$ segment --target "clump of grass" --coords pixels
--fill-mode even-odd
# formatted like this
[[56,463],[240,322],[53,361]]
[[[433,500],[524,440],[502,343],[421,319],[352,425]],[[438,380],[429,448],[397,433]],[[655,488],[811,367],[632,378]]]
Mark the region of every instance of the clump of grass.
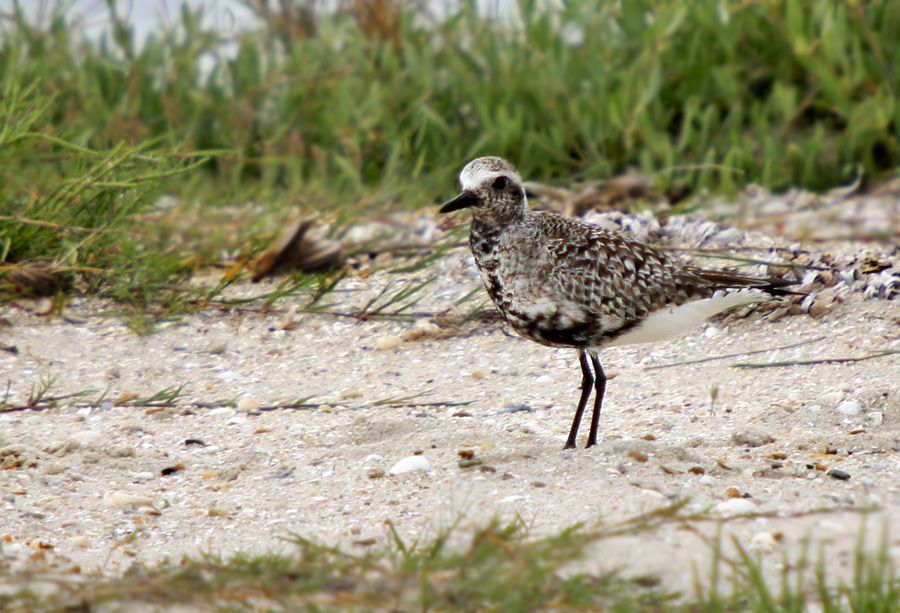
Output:
[[178,268],[178,254],[168,253],[150,239],[155,234],[142,230],[138,216],[153,208],[152,196],[160,182],[191,167],[148,144],[131,145],[123,142],[104,150],[95,150],[58,135],[49,118],[55,97],[44,94],[36,83],[24,87],[8,79],[0,96],[0,166],[4,175],[0,185],[0,291],[30,291],[29,278],[42,270],[58,276],[78,276],[85,292],[103,288],[111,296],[143,306],[160,283],[170,278]]
[[158,606],[179,604],[216,608],[259,606],[266,608],[320,608],[324,610],[474,610],[521,611],[552,607],[594,609],[659,605],[670,597],[659,590],[641,588],[613,573],[597,576],[561,570],[581,553],[587,541],[582,531],[574,528],[546,538],[528,539],[522,521],[507,523],[494,521],[472,533],[467,546],[449,546],[453,531],[444,532],[428,543],[407,543],[392,529],[392,547],[355,554],[300,538],[295,539],[296,551],[291,555],[236,556],[227,560],[211,556],[132,571],[120,579],[99,579],[78,585],[64,585],[49,602],[24,589],[14,596],[0,596],[0,606],[7,610],[31,606],[67,606],[76,602],[88,607],[111,605],[127,606],[145,603]]
[[377,201],[425,193],[409,179],[442,189],[460,163],[480,152],[511,156],[531,178],[584,175],[598,179],[634,165],[649,173],[677,173],[699,187],[727,188],[748,182],[821,188],[845,181],[861,164],[869,178],[898,165],[900,54],[894,40],[900,28],[900,9],[890,0],[857,3],[793,0],[746,3],[658,0],[546,3],[521,1],[499,19],[484,15],[468,2],[439,19],[424,5],[388,0],[376,3],[339,2],[334,11],[318,10],[315,2],[299,0],[278,5],[250,1],[259,21],[231,38],[204,27],[202,11],[183,7],[176,24],[137,46],[134,33],[110,4],[111,34],[98,43],[78,39],[61,8],[48,30],[35,29],[17,10],[13,24],[0,39],[0,70],[58,95],[50,110],[94,148],[161,137],[190,150],[229,151],[208,164],[217,181],[232,189],[253,181],[275,188],[320,192],[332,203],[381,187]]
[[595,530],[576,526],[542,538],[531,535],[520,519],[507,523],[494,520],[468,534],[456,526],[422,542],[408,543],[389,524],[390,544],[355,553],[296,537],[294,554],[188,558],[154,567],[134,567],[121,578],[85,577],[69,582],[56,573],[13,576],[0,597],[0,606],[7,610],[186,605],[206,609],[338,610],[505,611],[551,610],[680,611],[804,611],[813,606],[825,611],[842,611],[892,613],[900,611],[900,575],[888,552],[886,538],[877,552],[865,553],[862,536],[856,551],[852,575],[846,581],[825,573],[825,552],[813,569],[804,553],[797,561],[783,560],[779,578],[768,576],[762,560],[734,540],[734,556],[723,556],[721,532],[710,542],[713,548],[710,571],[692,595],[668,592],[657,577],[626,578],[622,573],[579,570],[590,546],[592,556],[601,555],[606,538],[641,535],[650,539],[664,525],[691,525],[711,519],[707,516],[686,514],[682,503]]
[[[694,600],[703,605],[702,610],[715,613],[733,611],[767,611],[802,612],[814,607],[818,610],[829,612],[841,611],[891,613],[900,611],[900,572],[889,552],[888,531],[884,529],[879,547],[874,552],[866,549],[867,523],[863,515],[853,556],[853,566],[848,577],[829,575],[826,569],[828,557],[824,549],[820,550],[818,560],[813,564],[809,559],[807,538],[799,556],[794,560],[782,555],[780,577],[767,576],[766,566],[760,554],[754,554],[733,536],[730,540],[736,556],[728,558],[722,554],[721,531],[712,543],[713,551],[710,572],[705,585],[700,581],[696,582]],[[719,584],[723,569],[731,572],[730,584],[725,586]]]

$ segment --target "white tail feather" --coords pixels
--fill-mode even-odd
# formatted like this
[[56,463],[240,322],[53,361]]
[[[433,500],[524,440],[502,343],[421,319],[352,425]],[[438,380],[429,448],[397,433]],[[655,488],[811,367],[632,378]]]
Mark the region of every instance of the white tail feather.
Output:
[[616,338],[605,346],[616,346],[652,342],[675,338],[687,332],[715,314],[736,306],[770,299],[772,295],[757,289],[745,289],[716,295],[709,298],[693,301],[677,306],[665,307],[649,314],[646,319],[628,332]]

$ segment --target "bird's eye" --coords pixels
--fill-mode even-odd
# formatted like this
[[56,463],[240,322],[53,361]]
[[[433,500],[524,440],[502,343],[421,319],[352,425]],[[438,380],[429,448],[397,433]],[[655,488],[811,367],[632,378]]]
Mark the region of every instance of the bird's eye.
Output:
[[495,190],[501,191],[505,189],[508,185],[508,181],[506,177],[501,176],[493,181],[492,186]]

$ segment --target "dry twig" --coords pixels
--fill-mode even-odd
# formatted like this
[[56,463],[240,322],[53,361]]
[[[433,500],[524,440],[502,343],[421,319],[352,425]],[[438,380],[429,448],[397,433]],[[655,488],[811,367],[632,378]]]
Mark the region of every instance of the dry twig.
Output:
[[697,364],[709,362],[736,357],[746,356],[794,348],[818,342],[823,340],[828,337],[822,336],[816,338],[788,345],[781,346],[745,352],[740,352],[715,356],[699,359],[648,367],[644,370],[656,370],[680,366]]

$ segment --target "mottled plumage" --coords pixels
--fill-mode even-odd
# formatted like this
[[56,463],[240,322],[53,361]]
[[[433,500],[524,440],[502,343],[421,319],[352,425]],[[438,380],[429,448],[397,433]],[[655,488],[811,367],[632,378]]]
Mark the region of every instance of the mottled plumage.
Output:
[[578,426],[594,379],[586,361],[589,356],[597,375],[597,394],[588,445],[594,446],[605,381],[596,351],[610,345],[652,341],[674,337],[723,309],[785,293],[787,282],[701,269],[686,265],[657,249],[621,233],[605,230],[552,213],[529,210],[521,179],[514,166],[499,157],[489,157],[472,160],[460,173],[461,195],[442,206],[442,213],[469,207],[473,214],[469,244],[488,293],[505,320],[522,336],[546,345],[577,348],[583,372],[582,395],[566,448],[574,447]]

